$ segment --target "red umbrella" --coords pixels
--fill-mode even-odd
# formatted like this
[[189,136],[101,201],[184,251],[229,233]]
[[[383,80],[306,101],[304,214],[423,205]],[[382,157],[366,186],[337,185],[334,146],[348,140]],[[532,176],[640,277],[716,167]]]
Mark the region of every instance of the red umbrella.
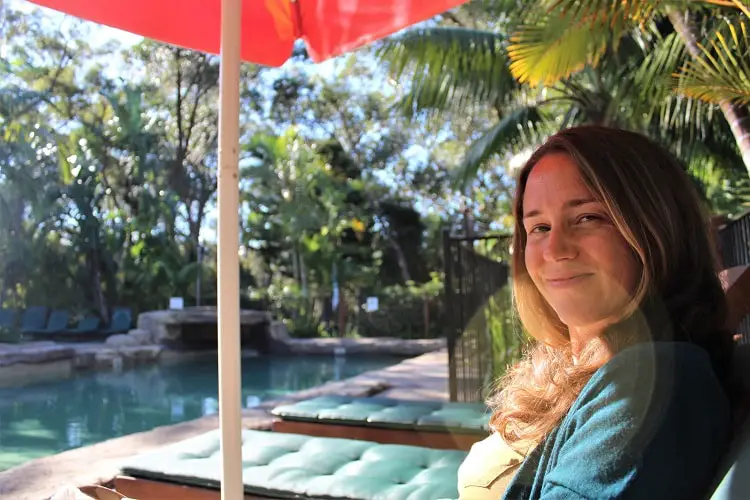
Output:
[[465,2],[467,0],[28,0],[37,4],[102,24],[182,47],[221,55],[220,86],[218,198],[218,275],[219,391],[222,462],[222,499],[239,499],[243,497],[241,446],[241,411],[239,291],[239,218],[238,166],[239,78],[240,59],[274,67],[282,64],[290,57],[295,40],[304,39],[313,60],[320,61],[354,49]]
[[[241,59],[265,65],[280,66],[290,57],[294,40],[305,39],[311,58],[318,62],[356,48],[417,22],[427,19],[463,2],[459,0],[248,0],[242,0],[240,20],[243,39],[240,43]],[[219,0],[31,0],[32,2],[82,18],[171,44],[200,51],[218,54],[220,50],[221,4]]]

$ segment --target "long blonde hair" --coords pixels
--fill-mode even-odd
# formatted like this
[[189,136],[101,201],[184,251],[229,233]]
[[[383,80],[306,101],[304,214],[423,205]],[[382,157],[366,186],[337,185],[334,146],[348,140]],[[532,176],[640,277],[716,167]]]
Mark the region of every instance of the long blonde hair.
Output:
[[[493,410],[492,426],[510,445],[523,441],[540,442],[563,418],[590,377],[607,359],[602,352],[615,353],[627,346],[646,341],[682,341],[697,344],[709,353],[714,369],[722,383],[727,383],[732,347],[731,334],[726,330],[727,304],[719,279],[717,254],[708,223],[709,217],[690,178],[670,153],[641,135],[627,131],[597,126],[583,126],[560,131],[534,153],[520,172],[514,205],[514,228],[512,266],[515,305],[525,329],[535,340],[521,361],[511,368],[499,382],[499,390],[488,402]],[[583,181],[593,195],[606,209],[614,224],[631,248],[641,268],[640,278],[632,298],[618,323],[608,329],[602,338],[585,346],[574,363],[568,330],[532,282],[525,265],[526,234],[522,225],[523,195],[529,174],[538,161],[551,152],[568,154],[578,166]]]

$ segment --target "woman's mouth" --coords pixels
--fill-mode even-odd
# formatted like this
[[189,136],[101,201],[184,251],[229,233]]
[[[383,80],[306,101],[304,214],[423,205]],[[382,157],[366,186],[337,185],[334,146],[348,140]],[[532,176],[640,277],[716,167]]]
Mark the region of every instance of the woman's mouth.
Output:
[[591,273],[584,273],[580,274],[570,275],[556,277],[552,278],[545,278],[547,285],[554,288],[561,288],[578,285],[582,281],[592,275]]

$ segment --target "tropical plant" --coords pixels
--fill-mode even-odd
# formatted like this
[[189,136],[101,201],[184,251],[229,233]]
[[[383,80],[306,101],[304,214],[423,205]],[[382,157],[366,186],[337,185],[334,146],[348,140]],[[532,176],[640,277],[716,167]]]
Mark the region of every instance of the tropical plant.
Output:
[[[616,46],[624,39],[635,35],[649,52],[668,52],[670,57],[663,60],[662,71],[648,73],[654,83],[665,84],[678,95],[699,99],[719,107],[729,124],[747,171],[750,176],[750,114],[747,109],[750,98],[750,39],[746,26],[750,18],[750,4],[745,0],[668,1],[663,0],[547,0],[539,3],[539,8],[530,10],[514,28],[508,50],[511,72],[522,83],[549,85],[573,75],[585,67],[599,65],[604,59],[609,47]],[[669,39],[658,35],[659,28],[668,20],[677,35]],[[666,48],[659,45],[660,41],[668,44]]]
[[[689,99],[677,91],[672,76],[686,58],[680,36],[664,18],[647,18],[648,9],[631,13],[631,17],[643,19],[637,29],[623,30],[616,43],[602,44],[593,62],[565,63],[568,49],[567,40],[562,58],[550,57],[534,43],[531,52],[513,52],[519,45],[518,37],[502,35],[526,29],[531,21],[551,17],[534,2],[509,0],[487,4],[487,9],[500,20],[492,31],[473,28],[440,26],[411,30],[380,44],[379,56],[388,66],[391,73],[407,89],[400,105],[410,116],[421,115],[423,120],[440,116],[456,120],[479,109],[493,109],[496,121],[471,143],[455,176],[464,191],[476,177],[479,169],[494,157],[507,164],[512,156],[533,146],[549,133],[567,126],[583,123],[600,123],[638,130],[658,140],[677,154],[695,175],[703,180],[714,177],[703,172],[709,164],[735,184],[738,168],[742,163],[732,130],[715,105]],[[534,61],[550,72],[568,68],[564,77],[550,78],[546,85],[530,86],[515,57],[524,61],[539,55]],[[544,42],[549,34],[545,29],[528,29]],[[559,36],[576,37],[576,33],[558,29]],[[571,47],[584,53],[588,42]],[[583,13],[567,12],[568,17]],[[548,1],[546,8],[558,3]]]

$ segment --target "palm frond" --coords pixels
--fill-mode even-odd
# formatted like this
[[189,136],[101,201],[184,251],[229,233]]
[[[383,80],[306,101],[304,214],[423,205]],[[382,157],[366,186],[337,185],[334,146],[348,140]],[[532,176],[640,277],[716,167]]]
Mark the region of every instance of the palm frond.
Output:
[[624,33],[634,26],[643,25],[652,17],[661,0],[554,0],[545,17],[534,23],[525,24],[513,34],[508,52],[511,63],[511,72],[522,83],[550,85],[555,82],[568,77],[588,64],[596,66],[610,43],[615,47]]
[[587,64],[596,64],[606,49],[612,35],[610,26],[603,19],[586,27],[579,25],[568,14],[560,17],[549,17],[535,25],[524,25],[511,37],[511,44],[508,48],[508,55],[511,61],[510,68],[512,75],[522,83],[550,85],[561,79],[569,76],[583,68]]
[[731,101],[744,105],[750,104],[750,35],[745,21],[735,21],[727,20],[724,26],[716,32],[708,47],[701,44],[702,57],[691,59],[675,76],[677,91],[685,96],[711,103],[718,103],[724,101]]
[[506,114],[504,118],[488,130],[470,146],[461,164],[455,174],[456,184],[461,190],[465,190],[468,185],[477,175],[478,170],[492,155],[519,149],[537,143],[547,124],[539,108],[535,106],[529,106],[516,109]]
[[650,102],[654,106],[659,106],[662,101],[672,90],[672,75],[684,61],[686,54],[684,41],[678,33],[674,32],[663,38],[657,35],[658,38],[652,46],[648,47],[649,51],[645,56],[635,75],[635,83],[640,92],[641,100]]
[[738,170],[746,174],[733,134],[717,105],[690,99],[673,93],[663,101],[655,114],[650,117],[650,121],[645,127],[648,135],[661,142],[686,163],[690,163],[695,156],[712,157],[717,162],[717,168],[724,168],[726,172]]
[[606,13],[609,18],[613,23],[617,20],[630,21],[641,23],[651,18],[656,10],[663,2],[663,0],[589,0],[585,1],[575,0],[555,0],[554,9],[558,10],[563,13],[572,15],[576,20],[582,20],[601,13]]
[[478,105],[502,102],[517,86],[508,68],[504,48],[505,39],[500,35],[492,32],[462,28],[435,27],[437,28],[409,30],[401,36],[387,39],[378,50],[378,58],[386,63],[392,76],[399,81],[408,71],[412,76],[409,92],[403,102],[404,107],[413,112],[425,109],[448,110],[466,110]]

